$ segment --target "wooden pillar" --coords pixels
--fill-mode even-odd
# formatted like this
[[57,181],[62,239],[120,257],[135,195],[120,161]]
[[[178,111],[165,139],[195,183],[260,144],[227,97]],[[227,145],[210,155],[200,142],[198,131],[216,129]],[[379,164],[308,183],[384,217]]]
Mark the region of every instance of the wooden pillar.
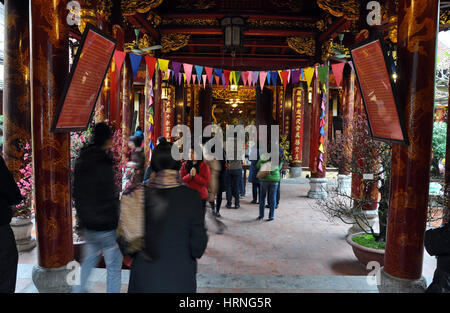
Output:
[[291,118],[293,103],[293,86],[290,82],[286,87],[286,91],[284,93],[283,114],[283,124],[279,126],[284,128],[282,133],[287,136],[287,139],[290,140],[291,130],[291,124],[292,116]]
[[179,85],[177,84],[175,88],[175,125],[180,125],[185,124],[184,116],[185,108],[184,86],[184,83]]
[[5,3],[5,32],[4,77],[3,108],[4,121],[3,134],[3,150],[6,163],[9,169],[13,174],[16,181],[20,180],[22,176],[19,171],[23,164],[23,147],[27,143],[31,144],[31,125],[30,84],[30,52],[29,29],[29,0],[7,0]]
[[303,143],[302,162],[302,166],[305,167],[309,167],[310,163],[310,150],[311,138],[310,140],[311,132],[311,117],[312,105],[309,101],[309,91],[307,87],[306,92],[306,100],[304,109],[303,130],[304,128],[303,137]]
[[[120,85],[121,70],[117,71],[117,66],[116,66],[113,57],[113,61],[111,64],[111,83],[110,90],[111,88],[110,97],[109,119],[114,129],[116,130],[120,129],[121,125],[122,107],[120,100]],[[123,51],[124,39],[124,30],[118,25],[113,25],[112,30],[113,37],[117,40],[116,50]],[[125,65],[125,60],[122,67],[122,69]]]
[[391,188],[390,206],[388,215],[387,236],[384,271],[392,277],[410,280],[416,280],[421,278],[423,258],[423,239],[426,226],[429,181],[433,122],[434,82],[439,1],[431,0],[400,0],[398,10],[399,15],[398,42],[398,88],[401,92],[399,99],[401,107],[405,110],[403,118],[406,124],[410,144],[408,146],[394,145],[392,153]]
[[[256,124],[258,132],[258,140],[268,140],[267,145],[268,149],[270,146],[270,139],[271,133],[270,126],[273,120],[272,113],[272,93],[270,89],[264,88],[262,93],[259,85],[256,88]],[[267,125],[267,139],[264,134],[260,134],[259,129],[259,125]]]
[[175,87],[173,86],[169,86],[168,97],[166,100],[162,100],[163,106],[163,121],[162,119],[163,127],[163,136],[169,141],[171,141],[171,132],[174,125],[175,115]]
[[128,139],[131,135],[131,127],[134,110],[133,94],[132,85],[132,72],[130,58],[126,57],[123,65],[120,80],[120,102],[122,109],[121,124],[123,143],[122,150],[124,158],[128,149],[127,145]]
[[[344,71],[343,94],[342,108],[343,114],[343,134],[344,138],[351,138],[352,134],[353,126],[353,121],[355,106],[355,86],[356,76],[354,72],[350,66],[345,66]],[[346,168],[341,169],[339,174],[346,175],[350,174],[349,164],[352,159],[352,147],[350,146],[351,142],[348,141],[349,145],[344,147],[345,157],[348,161]]]
[[[67,13],[66,5],[68,1],[42,1],[30,1],[31,13],[31,71],[33,163],[36,210],[36,225],[38,245],[38,263],[41,268],[49,269],[63,267],[73,259],[72,213],[70,199],[70,142],[68,133],[57,134],[50,131],[68,73],[68,41],[69,31],[66,19]],[[33,281],[37,284],[34,276]]]
[[301,167],[303,144],[304,117],[305,104],[307,101],[306,89],[302,82],[300,87],[294,87],[293,94],[292,117],[292,124],[290,140],[291,147],[292,163],[292,167]]

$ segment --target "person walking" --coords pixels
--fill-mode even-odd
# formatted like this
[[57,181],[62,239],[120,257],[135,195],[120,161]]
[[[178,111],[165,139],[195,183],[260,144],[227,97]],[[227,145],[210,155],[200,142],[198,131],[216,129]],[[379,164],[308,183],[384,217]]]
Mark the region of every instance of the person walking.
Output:
[[239,153],[237,144],[237,140],[236,135],[234,139],[230,139],[234,141],[234,155],[227,155],[227,161],[226,165],[228,178],[226,195],[227,199],[227,203],[226,208],[232,208],[232,198],[234,197],[235,201],[235,205],[234,209],[240,209],[240,190],[242,178],[242,169],[243,171],[242,162],[242,157],[239,157]]
[[[275,169],[267,171],[267,175],[259,178],[261,182],[260,198],[259,203],[259,215],[257,219],[260,220],[264,219],[265,201],[266,194],[267,194],[269,205],[270,210],[268,219],[265,221],[272,221],[274,218],[274,213],[276,202],[277,189],[279,185],[280,179],[280,170],[283,164],[281,161]],[[257,167],[260,171],[262,167],[265,163],[270,170],[269,166],[271,161],[270,154],[266,153],[261,155],[260,159],[257,163]]]
[[215,207],[216,211],[216,215],[219,219],[221,216],[220,211],[222,203],[223,197],[223,192],[226,192],[227,188],[227,180],[228,180],[226,167],[226,163],[225,159],[226,159],[224,151],[222,149],[222,159],[219,161],[221,166],[218,179],[218,189],[216,197],[216,203]]
[[[151,165],[148,165],[147,169],[145,171],[143,179],[143,183],[146,184],[149,182],[152,174]],[[167,139],[163,136],[161,136],[157,138],[156,145],[157,146],[162,143],[167,143]]]
[[130,136],[128,142],[128,146],[130,150],[129,153],[129,160],[127,163],[127,169],[125,175],[125,183],[131,185],[129,186],[134,186],[142,183],[144,176],[144,171],[145,159],[144,150],[141,146],[141,141],[140,137],[134,136]]
[[171,153],[172,143],[164,143],[157,146],[153,152],[151,163],[152,171],[156,174],[147,187],[145,187],[145,222],[144,249],[136,254],[130,270],[129,293],[194,293],[197,289],[196,281],[197,259],[201,258],[207,246],[208,239],[205,227],[205,212],[200,194],[196,191],[183,185],[179,172],[180,168],[180,162],[173,159]]
[[73,196],[83,238],[86,242],[82,252],[81,277],[81,285],[75,288],[74,292],[85,292],[89,275],[98,262],[100,253],[104,255],[107,273],[107,293],[119,293],[121,285],[121,270],[123,257],[116,242],[116,230],[118,225],[120,204],[119,199],[120,190],[115,181],[114,162],[110,150],[112,146],[112,131],[106,123],[97,123],[93,130],[92,142],[81,150],[80,155],[75,164],[73,184]]
[[[180,173],[183,182],[190,188],[197,190],[200,194],[202,201],[202,207],[206,210],[206,203],[209,196],[208,191],[208,187],[210,179],[210,171],[209,167],[202,159],[202,152],[196,153],[194,146],[190,150],[190,155],[191,159],[184,162],[181,168]],[[198,147],[199,151],[202,151],[201,147]]]
[[258,170],[256,166],[259,156],[258,150],[256,144],[257,143],[251,142],[250,145],[249,152],[250,166],[248,182],[252,183],[252,194],[253,198],[251,202],[253,204],[258,204],[258,196],[260,192],[260,182],[258,178],[256,177],[257,175]]
[[10,225],[13,211],[11,206],[19,204],[23,198],[11,172],[8,169],[2,156],[0,154],[0,293],[14,293],[15,291],[17,274],[18,252],[14,235]]

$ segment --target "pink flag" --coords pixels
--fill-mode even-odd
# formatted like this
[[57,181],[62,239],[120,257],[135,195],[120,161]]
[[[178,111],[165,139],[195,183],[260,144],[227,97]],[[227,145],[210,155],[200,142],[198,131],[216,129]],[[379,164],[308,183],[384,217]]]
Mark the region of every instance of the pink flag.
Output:
[[322,172],[323,172],[322,162],[319,162],[318,167],[319,171]]
[[349,61],[348,63],[351,67],[354,72],[355,69],[354,68],[353,61]]
[[194,75],[192,76],[193,82],[194,85],[196,81],[196,75]]
[[343,62],[341,63],[333,64],[331,65],[333,74],[334,74],[337,86],[340,86],[342,81],[344,66],[345,68],[345,63]]
[[192,64],[188,64],[184,63],[183,66],[185,75],[186,75],[187,84],[191,84],[190,83],[192,72],[193,66]]
[[178,76],[178,80],[180,86],[182,83],[183,77],[183,73],[179,73]]
[[252,84],[253,80],[253,76],[252,73],[254,73],[249,71],[247,72],[246,72],[248,76],[248,85],[250,86],[254,85]]
[[265,82],[267,76],[267,72],[265,71],[260,71],[259,76],[259,80],[261,89],[261,93],[263,91]]
[[202,75],[203,83],[203,87],[205,90],[206,86],[207,75],[205,74]]

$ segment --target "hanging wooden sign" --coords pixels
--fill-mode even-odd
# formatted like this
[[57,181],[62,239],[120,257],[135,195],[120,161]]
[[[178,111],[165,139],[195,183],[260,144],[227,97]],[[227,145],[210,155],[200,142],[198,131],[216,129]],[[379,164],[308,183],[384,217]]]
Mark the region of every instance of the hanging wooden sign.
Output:
[[64,88],[52,129],[53,132],[61,132],[82,131],[86,129],[90,123],[101,88],[112,58],[116,45],[116,40],[106,35],[91,24],[88,24],[83,34],[82,40]]
[[362,96],[371,134],[374,139],[396,143],[404,144],[408,144],[407,133],[402,117],[402,111],[398,104],[396,93],[393,80],[393,74],[386,55],[382,39],[378,38],[367,40],[359,44],[351,50],[351,54],[355,71],[357,75],[358,81]]

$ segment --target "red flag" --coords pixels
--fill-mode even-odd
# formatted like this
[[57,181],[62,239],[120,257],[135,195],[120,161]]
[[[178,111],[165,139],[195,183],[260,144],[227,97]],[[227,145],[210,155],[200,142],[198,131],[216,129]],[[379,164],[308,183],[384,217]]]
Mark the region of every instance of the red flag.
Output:
[[249,72],[245,71],[246,72],[242,72],[242,78],[245,86],[246,84],[247,86],[247,82],[249,77]]
[[281,72],[280,76],[281,75],[284,87],[284,90],[286,90],[286,86],[288,81],[289,71],[288,69],[287,71],[286,71]]
[[333,64],[331,65],[333,74],[334,74],[336,81],[337,86],[340,86],[342,81],[343,73],[344,68],[346,63],[342,62],[343,63],[339,63]]
[[216,75],[215,76],[215,80],[218,87],[220,81],[220,77]]
[[205,71],[208,79],[208,82],[211,82],[211,77],[213,72],[213,68],[209,67],[205,67]]
[[228,70],[223,70],[224,75],[225,79],[225,84],[228,85],[229,85],[230,73],[230,71]]
[[151,57],[149,56],[145,56],[145,59],[147,66],[148,71],[149,79],[152,80],[154,74],[156,63],[157,62],[156,58]]

